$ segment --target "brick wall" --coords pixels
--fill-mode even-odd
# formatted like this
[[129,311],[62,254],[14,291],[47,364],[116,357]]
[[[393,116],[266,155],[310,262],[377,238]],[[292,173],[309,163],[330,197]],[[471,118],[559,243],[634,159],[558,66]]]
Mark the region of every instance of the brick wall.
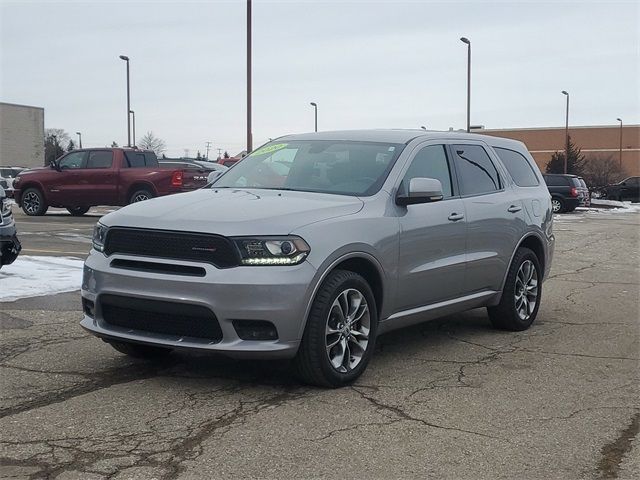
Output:
[[44,164],[44,108],[11,104],[0,102],[0,165],[7,166],[38,167]]
[[[489,129],[473,130],[474,133],[479,133],[518,140],[524,142],[543,172],[554,151],[563,151],[565,147],[565,127],[556,127],[554,128],[497,129]],[[610,156],[617,160],[619,159],[620,128],[617,124],[613,126],[589,126],[575,127],[569,126],[569,134],[573,143],[579,147],[585,155]],[[640,125],[623,126],[622,133],[622,164],[629,175],[640,175]]]

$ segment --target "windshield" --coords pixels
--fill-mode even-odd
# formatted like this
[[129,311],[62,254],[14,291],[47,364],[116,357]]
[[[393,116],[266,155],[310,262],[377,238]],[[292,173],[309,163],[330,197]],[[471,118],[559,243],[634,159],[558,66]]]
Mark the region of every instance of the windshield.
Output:
[[215,188],[252,188],[308,191],[358,196],[367,196],[376,193],[381,187],[404,145],[372,142],[313,140],[303,141],[276,141],[263,146],[239,162],[211,186]]

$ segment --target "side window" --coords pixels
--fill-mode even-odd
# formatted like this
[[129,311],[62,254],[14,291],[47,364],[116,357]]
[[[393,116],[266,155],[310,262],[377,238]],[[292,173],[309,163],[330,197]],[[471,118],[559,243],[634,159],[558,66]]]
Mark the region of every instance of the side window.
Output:
[[444,145],[432,145],[423,148],[417,153],[405,175],[403,181],[404,189],[408,188],[409,183],[412,178],[433,178],[439,180],[442,185],[443,193],[445,198],[452,196],[452,183],[451,176]]
[[59,167],[64,170],[67,169],[78,169],[83,167],[83,161],[85,156],[85,152],[72,152],[61,159],[59,163]]
[[539,186],[539,181],[534,170],[527,159],[521,154],[515,151],[507,149],[494,147],[494,149],[498,156],[517,185],[521,187]]
[[156,156],[153,152],[145,152],[145,165],[148,167],[158,167],[159,165],[158,160]]
[[501,179],[495,166],[491,161],[489,156],[483,147],[478,145],[452,145],[457,174],[462,195],[475,195],[495,192],[502,189]]
[[93,169],[108,169],[112,167],[113,159],[113,153],[110,151],[91,151],[88,156],[86,168]]
[[146,166],[144,153],[138,152],[129,151],[125,151],[125,156],[127,160],[129,167],[134,168],[143,168]]

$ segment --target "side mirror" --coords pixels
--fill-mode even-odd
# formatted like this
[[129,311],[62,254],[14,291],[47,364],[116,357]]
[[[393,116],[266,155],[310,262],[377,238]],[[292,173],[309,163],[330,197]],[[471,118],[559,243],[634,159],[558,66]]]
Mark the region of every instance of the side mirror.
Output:
[[51,160],[50,163],[51,168],[52,168],[58,171],[62,171],[61,170],[58,164],[55,160]]
[[396,204],[403,206],[439,201],[443,199],[443,194],[441,182],[439,180],[431,178],[414,178],[410,180],[407,193],[396,196]]
[[221,171],[211,171],[208,175],[207,182],[210,183],[211,183],[217,179],[222,173]]

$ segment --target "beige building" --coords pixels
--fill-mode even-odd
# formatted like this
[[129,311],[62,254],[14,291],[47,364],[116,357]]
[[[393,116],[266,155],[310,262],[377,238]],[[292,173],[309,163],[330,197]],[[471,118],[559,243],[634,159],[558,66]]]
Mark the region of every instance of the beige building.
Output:
[[44,165],[44,108],[0,102],[0,166],[40,167]]
[[[504,129],[473,129],[473,133],[479,133],[518,140],[525,143],[539,166],[543,172],[554,152],[565,150],[565,127],[540,127],[538,128]],[[610,156],[616,160],[620,159],[620,136],[621,130],[619,124],[609,126],[569,126],[569,134],[573,143],[580,148],[584,156]],[[622,127],[622,164],[628,175],[640,176],[640,125],[628,125]]]

